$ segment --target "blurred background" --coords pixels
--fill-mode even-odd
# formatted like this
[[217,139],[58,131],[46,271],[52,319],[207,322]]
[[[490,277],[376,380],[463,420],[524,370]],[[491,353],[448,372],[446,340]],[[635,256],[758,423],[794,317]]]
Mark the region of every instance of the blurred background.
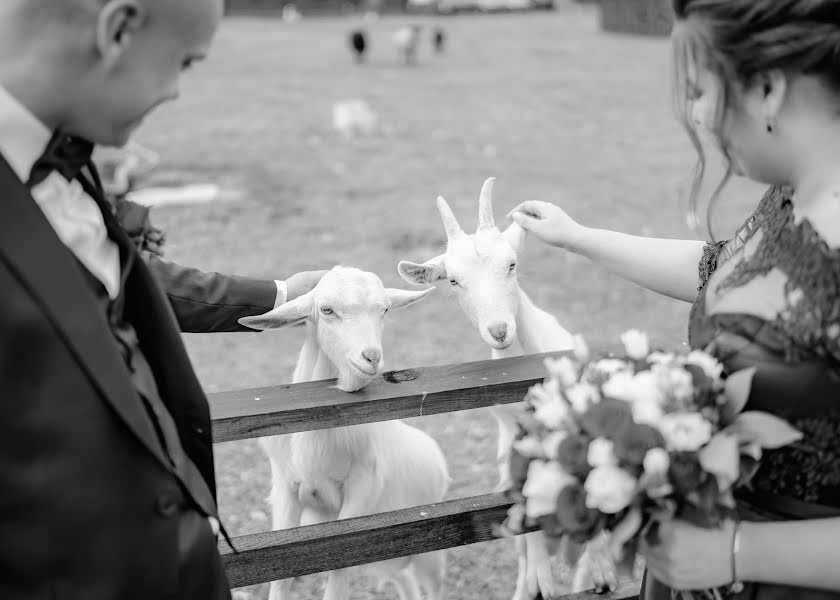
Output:
[[[291,4],[270,0],[228,0],[228,12],[208,61],[187,74],[180,100],[158,111],[138,134],[136,142],[156,153],[156,164],[138,187],[203,186],[204,193],[171,196],[153,207],[151,221],[166,232],[167,258],[208,270],[270,278],[341,264],[377,272],[387,286],[406,287],[396,270],[398,260],[424,261],[442,252],[446,238],[434,203],[438,194],[446,197],[465,230],[476,226],[478,192],[486,177],[497,177],[495,208],[497,223],[519,201],[535,199],[557,202],[584,225],[660,237],[703,237],[686,227],[686,195],[695,159],[694,149],[672,113],[668,0],[624,0],[578,3],[567,0],[364,0],[359,4],[320,0]],[[520,284],[538,304],[599,350],[617,349],[619,334],[632,327],[647,331],[657,346],[676,349],[685,343],[688,305],[645,292],[576,256],[531,241],[520,261]],[[289,382],[303,334],[300,328],[262,334],[186,335],[188,346],[206,391],[212,392]],[[391,316],[384,336],[387,369],[488,359],[489,352],[452,297],[437,292],[428,300]],[[412,423],[430,432],[444,447],[453,477],[450,499],[493,491],[496,424],[484,410],[425,418]],[[268,463],[254,440],[216,445],[221,514],[232,535],[269,530]],[[449,551],[448,599],[510,598],[515,583],[516,561],[512,540],[500,540]],[[738,180],[727,189],[714,220],[721,238],[742,222],[763,191]],[[299,598],[319,598],[324,576],[310,576],[295,585]],[[355,598],[388,598],[368,581],[358,581]],[[238,600],[267,598],[267,584],[236,591]],[[569,578],[559,565],[557,577]]]

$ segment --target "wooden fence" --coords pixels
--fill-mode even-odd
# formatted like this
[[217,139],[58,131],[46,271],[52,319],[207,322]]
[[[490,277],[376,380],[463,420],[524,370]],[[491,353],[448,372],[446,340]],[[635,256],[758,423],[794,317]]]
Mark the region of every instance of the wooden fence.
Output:
[[[533,355],[513,358],[389,372],[375,379],[363,390],[352,394],[340,391],[323,381],[211,394],[210,398],[215,442],[221,442],[464,410],[520,401],[531,385],[542,381],[545,373],[543,362],[546,355]],[[362,517],[279,531],[272,531],[233,538],[236,554],[222,540],[219,547],[233,588],[486,541],[494,539],[493,524],[503,521],[510,504],[503,494],[495,493]],[[602,595],[587,593],[567,595],[565,600],[606,599],[638,599],[639,581],[627,581],[614,594]]]

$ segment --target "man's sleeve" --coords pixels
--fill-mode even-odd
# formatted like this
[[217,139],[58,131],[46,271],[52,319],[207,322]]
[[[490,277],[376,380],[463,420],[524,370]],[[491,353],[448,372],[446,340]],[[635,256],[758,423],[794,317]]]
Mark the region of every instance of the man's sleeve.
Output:
[[177,318],[182,332],[195,333],[254,331],[238,324],[238,318],[262,314],[285,302],[285,285],[281,282],[206,272],[167,261],[145,251],[143,258],[166,294]]

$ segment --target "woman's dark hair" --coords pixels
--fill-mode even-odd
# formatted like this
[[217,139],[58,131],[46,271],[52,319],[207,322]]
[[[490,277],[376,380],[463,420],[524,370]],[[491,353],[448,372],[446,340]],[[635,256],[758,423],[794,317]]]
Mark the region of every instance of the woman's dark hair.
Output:
[[[687,88],[687,72],[691,64],[703,65],[719,78],[721,93],[712,129],[721,146],[724,116],[733,95],[733,83],[747,84],[758,74],[772,70],[816,76],[840,96],[840,0],[672,0],[676,21],[673,33],[675,60],[674,80],[676,109],[699,155],[689,197],[689,222],[696,227],[698,197],[705,176],[706,159],[691,117],[690,100]],[[732,160],[722,147],[726,161],[726,173],[709,200],[706,222],[711,238],[711,212],[717,198],[732,174]]]

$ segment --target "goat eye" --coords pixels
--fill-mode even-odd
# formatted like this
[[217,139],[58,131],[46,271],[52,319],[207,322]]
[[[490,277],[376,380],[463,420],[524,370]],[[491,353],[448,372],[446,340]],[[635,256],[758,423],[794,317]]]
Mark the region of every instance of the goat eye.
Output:
[[454,279],[450,279],[450,284],[453,286],[457,286],[460,284]]
[[323,315],[332,315],[334,314],[334,310],[328,307],[323,307],[320,309]]
[[517,265],[515,264],[517,263],[511,263],[510,267],[509,268],[509,273],[513,273]]

